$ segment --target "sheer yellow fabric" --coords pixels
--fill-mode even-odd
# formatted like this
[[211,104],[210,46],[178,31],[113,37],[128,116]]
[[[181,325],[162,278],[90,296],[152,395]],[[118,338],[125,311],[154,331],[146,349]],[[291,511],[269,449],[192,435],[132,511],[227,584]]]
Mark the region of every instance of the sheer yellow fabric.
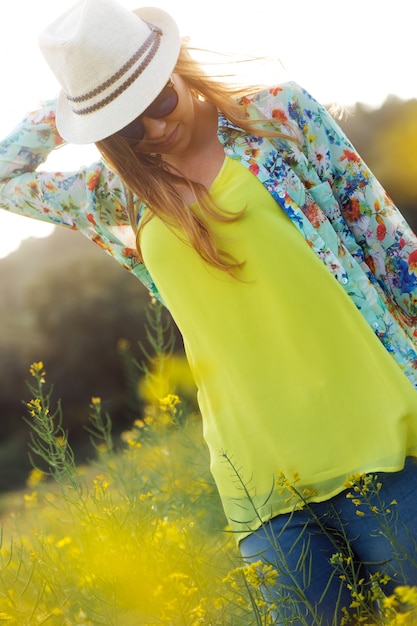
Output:
[[210,191],[218,203],[230,211],[246,210],[245,217],[233,223],[212,222],[219,246],[245,263],[236,280],[204,263],[191,247],[155,217],[144,229],[141,242],[145,263],[183,335],[187,355],[197,384],[205,438],[211,454],[211,467],[230,526],[239,539],[272,516],[293,509],[294,499],[288,501],[289,493],[274,484],[282,472],[291,481],[296,473],[300,478],[296,489],[315,493],[313,500],[324,500],[341,491],[347,475],[354,472],[400,470],[407,454],[417,455],[417,393],[340,286],[311,250],[289,219],[259,181],[241,163],[227,158]]

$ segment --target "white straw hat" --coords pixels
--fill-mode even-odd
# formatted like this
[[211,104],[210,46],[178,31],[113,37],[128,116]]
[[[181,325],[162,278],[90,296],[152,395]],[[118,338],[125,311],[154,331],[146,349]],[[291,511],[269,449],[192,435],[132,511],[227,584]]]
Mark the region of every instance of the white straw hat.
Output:
[[129,11],[112,0],[83,0],[50,25],[39,36],[40,49],[62,88],[57,107],[56,120],[58,132],[66,141],[77,144],[93,143],[111,135],[131,122],[145,110],[163,89],[177,62],[180,46],[180,38],[177,25],[169,15],[160,9],[147,7]]

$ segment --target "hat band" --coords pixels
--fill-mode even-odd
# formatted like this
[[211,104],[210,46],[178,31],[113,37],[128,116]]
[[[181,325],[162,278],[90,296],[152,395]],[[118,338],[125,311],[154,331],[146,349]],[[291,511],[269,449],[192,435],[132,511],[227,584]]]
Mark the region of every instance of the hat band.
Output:
[[109,95],[93,105],[80,109],[76,109],[75,107],[71,107],[74,114],[79,115],[87,115],[102,108],[114,100],[130,86],[151,62],[160,46],[162,31],[158,28],[151,24],[148,24],[151,30],[150,34],[145,41],[129,60],[114,74],[108,79],[100,85],[86,94],[79,96],[72,96],[65,94],[68,101],[76,103],[85,101],[98,95],[117,81],[132,67],[143,54],[147,51],[146,56],[131,76]]

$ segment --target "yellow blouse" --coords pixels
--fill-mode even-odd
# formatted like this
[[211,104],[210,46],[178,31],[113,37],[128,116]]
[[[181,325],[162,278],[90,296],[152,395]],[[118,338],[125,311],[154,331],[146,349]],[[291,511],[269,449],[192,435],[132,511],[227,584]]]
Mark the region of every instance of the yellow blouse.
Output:
[[278,483],[283,474],[291,483],[296,475],[300,477],[295,486],[301,493],[306,489],[313,501],[325,500],[343,490],[346,476],[355,472],[401,470],[406,455],[417,455],[417,393],[335,279],[316,256],[292,223],[258,180],[239,162],[227,158],[212,186],[211,193],[219,205],[232,212],[247,209],[243,217],[231,223],[211,222],[219,247],[245,263],[235,278],[213,268],[203,261],[190,245],[155,217],[144,227],[141,242],[144,261],[182,334],[187,355],[197,386],[205,439],[210,450],[211,467],[230,526],[239,540],[272,516],[291,510],[296,502]]

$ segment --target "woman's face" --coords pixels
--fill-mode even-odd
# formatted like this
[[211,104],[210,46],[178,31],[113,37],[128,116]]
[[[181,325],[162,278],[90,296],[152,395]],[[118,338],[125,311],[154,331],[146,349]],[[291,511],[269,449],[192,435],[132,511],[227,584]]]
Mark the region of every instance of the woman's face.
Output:
[[155,153],[172,157],[181,157],[189,150],[197,139],[197,127],[196,120],[198,116],[199,102],[195,99],[182,78],[177,74],[172,75],[174,88],[178,95],[178,103],[173,112],[165,117],[158,119],[154,119],[145,115],[141,117],[145,133],[143,139],[135,145],[135,150],[142,153]]

